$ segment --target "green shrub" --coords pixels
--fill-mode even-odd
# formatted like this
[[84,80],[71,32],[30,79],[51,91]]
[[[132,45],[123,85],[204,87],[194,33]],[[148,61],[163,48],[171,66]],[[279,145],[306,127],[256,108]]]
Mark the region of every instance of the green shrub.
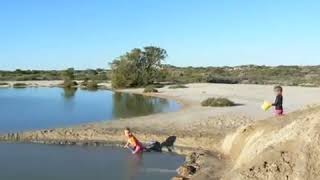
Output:
[[203,101],[202,101],[201,105],[204,106],[219,107],[234,106],[235,104],[234,102],[226,98],[209,98],[207,99]]
[[167,87],[170,89],[184,88],[188,88],[188,87],[182,84],[176,84],[178,85],[174,85]]
[[15,88],[26,88],[27,86],[27,84],[25,83],[14,83],[13,86]]
[[147,88],[146,86],[143,92],[146,93],[156,93],[159,91],[151,86],[147,86]]
[[5,82],[0,82],[0,86],[8,86],[10,84]]
[[86,88],[88,89],[92,89],[90,90],[94,89],[98,89],[98,83],[95,81],[88,81]]
[[142,49],[136,48],[131,50],[131,51],[124,54],[117,58],[110,64],[111,68],[111,72],[112,76],[111,77],[112,87],[115,88],[141,87],[150,84],[152,84],[158,80],[161,67],[162,69],[162,63],[167,56],[166,50],[158,47],[151,46],[147,46]]
[[76,86],[79,84],[75,81],[69,80],[65,80],[62,85],[64,88],[71,88]]
[[225,77],[214,76],[210,74],[209,76],[205,78],[205,81],[209,83],[215,83],[230,84],[235,84],[239,83],[237,79],[233,78]]

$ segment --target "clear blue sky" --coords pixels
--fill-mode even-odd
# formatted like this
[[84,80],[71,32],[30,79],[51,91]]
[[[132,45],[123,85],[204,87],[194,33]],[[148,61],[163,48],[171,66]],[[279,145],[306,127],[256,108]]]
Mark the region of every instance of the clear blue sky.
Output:
[[132,48],[150,45],[160,46],[168,51],[169,56],[167,63],[179,66],[216,66],[250,64],[264,64],[268,65],[291,64],[307,65],[320,64],[320,1],[315,0],[187,0],[0,0],[0,69],[63,69],[69,67],[74,67],[78,69],[95,68],[106,68],[109,62]]

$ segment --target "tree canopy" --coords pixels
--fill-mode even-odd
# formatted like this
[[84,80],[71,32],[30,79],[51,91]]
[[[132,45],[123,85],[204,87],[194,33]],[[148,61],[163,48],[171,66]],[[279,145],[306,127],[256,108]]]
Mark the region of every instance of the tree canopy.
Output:
[[162,63],[167,56],[166,50],[161,48],[152,46],[149,46],[142,49],[136,48],[128,52],[116,59],[111,63],[112,75],[112,86],[115,88],[121,88],[132,87],[143,86],[154,83],[156,81],[162,67]]

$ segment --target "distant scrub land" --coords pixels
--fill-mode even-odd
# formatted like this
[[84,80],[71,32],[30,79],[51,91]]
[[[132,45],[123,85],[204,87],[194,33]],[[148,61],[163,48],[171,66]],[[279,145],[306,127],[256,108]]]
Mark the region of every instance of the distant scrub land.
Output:
[[78,80],[83,80],[87,78],[87,79],[99,81],[104,81],[110,79],[109,75],[108,70],[102,69],[97,69],[79,70],[75,70],[72,68],[67,69],[69,70],[46,70],[48,71],[42,70],[24,70],[18,69],[14,71],[1,71],[0,69],[0,81],[19,81],[40,80],[64,80],[65,72],[68,71],[72,71],[74,77],[71,79]]
[[[169,65],[161,65],[161,66],[156,73],[158,75],[152,77],[152,81],[140,84],[138,83],[131,83],[133,79],[127,78],[131,81],[128,84],[124,83],[125,87],[134,87],[143,86],[158,82],[170,82],[176,84],[196,83],[200,82],[215,83],[238,84],[277,84],[293,86],[318,87],[320,86],[320,66],[277,66],[273,67],[269,66],[263,66],[249,65],[230,67],[177,67]],[[0,71],[0,81],[10,81],[39,80],[63,80],[63,71],[49,71],[27,70],[17,70],[15,71]],[[99,69],[97,70],[74,70],[74,80],[93,80],[97,82],[106,81],[110,80],[112,77],[112,70]],[[127,72],[128,76],[130,76],[131,72]]]
[[244,65],[245,66],[225,67],[184,67],[166,66],[165,71],[166,71],[166,75],[163,81],[168,81],[178,83],[189,83],[200,82],[215,83],[238,84],[278,84],[292,86],[307,86],[309,87],[320,86],[320,66],[278,66],[274,67],[268,66]]
[[[218,67],[178,67],[164,64],[165,60],[168,55],[165,49],[158,47],[148,46],[141,48],[135,48],[113,60],[110,64],[110,69],[98,69],[76,70],[72,68],[58,71],[54,70],[49,71],[39,70],[24,70],[18,69],[14,71],[0,71],[0,81],[15,81],[38,80],[64,80],[64,87],[73,86],[72,82],[75,80],[83,80],[86,82],[81,86],[87,86],[90,81],[89,86],[95,88],[97,83],[111,80],[113,88],[120,88],[143,87],[153,85],[159,88],[164,84],[177,84],[198,83],[202,82],[211,83],[240,84],[275,84],[293,86],[320,87],[320,65],[316,66],[268,66],[248,65],[229,67],[230,66]],[[184,88],[184,86],[172,86],[172,88]]]

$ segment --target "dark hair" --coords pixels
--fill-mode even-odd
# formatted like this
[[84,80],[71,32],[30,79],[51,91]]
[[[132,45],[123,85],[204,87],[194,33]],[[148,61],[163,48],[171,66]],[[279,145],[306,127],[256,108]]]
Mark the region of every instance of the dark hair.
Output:
[[126,126],[125,131],[131,132],[130,128],[128,126],[127,128]]
[[275,90],[282,92],[283,90],[284,89],[280,86],[275,86],[274,89]]

